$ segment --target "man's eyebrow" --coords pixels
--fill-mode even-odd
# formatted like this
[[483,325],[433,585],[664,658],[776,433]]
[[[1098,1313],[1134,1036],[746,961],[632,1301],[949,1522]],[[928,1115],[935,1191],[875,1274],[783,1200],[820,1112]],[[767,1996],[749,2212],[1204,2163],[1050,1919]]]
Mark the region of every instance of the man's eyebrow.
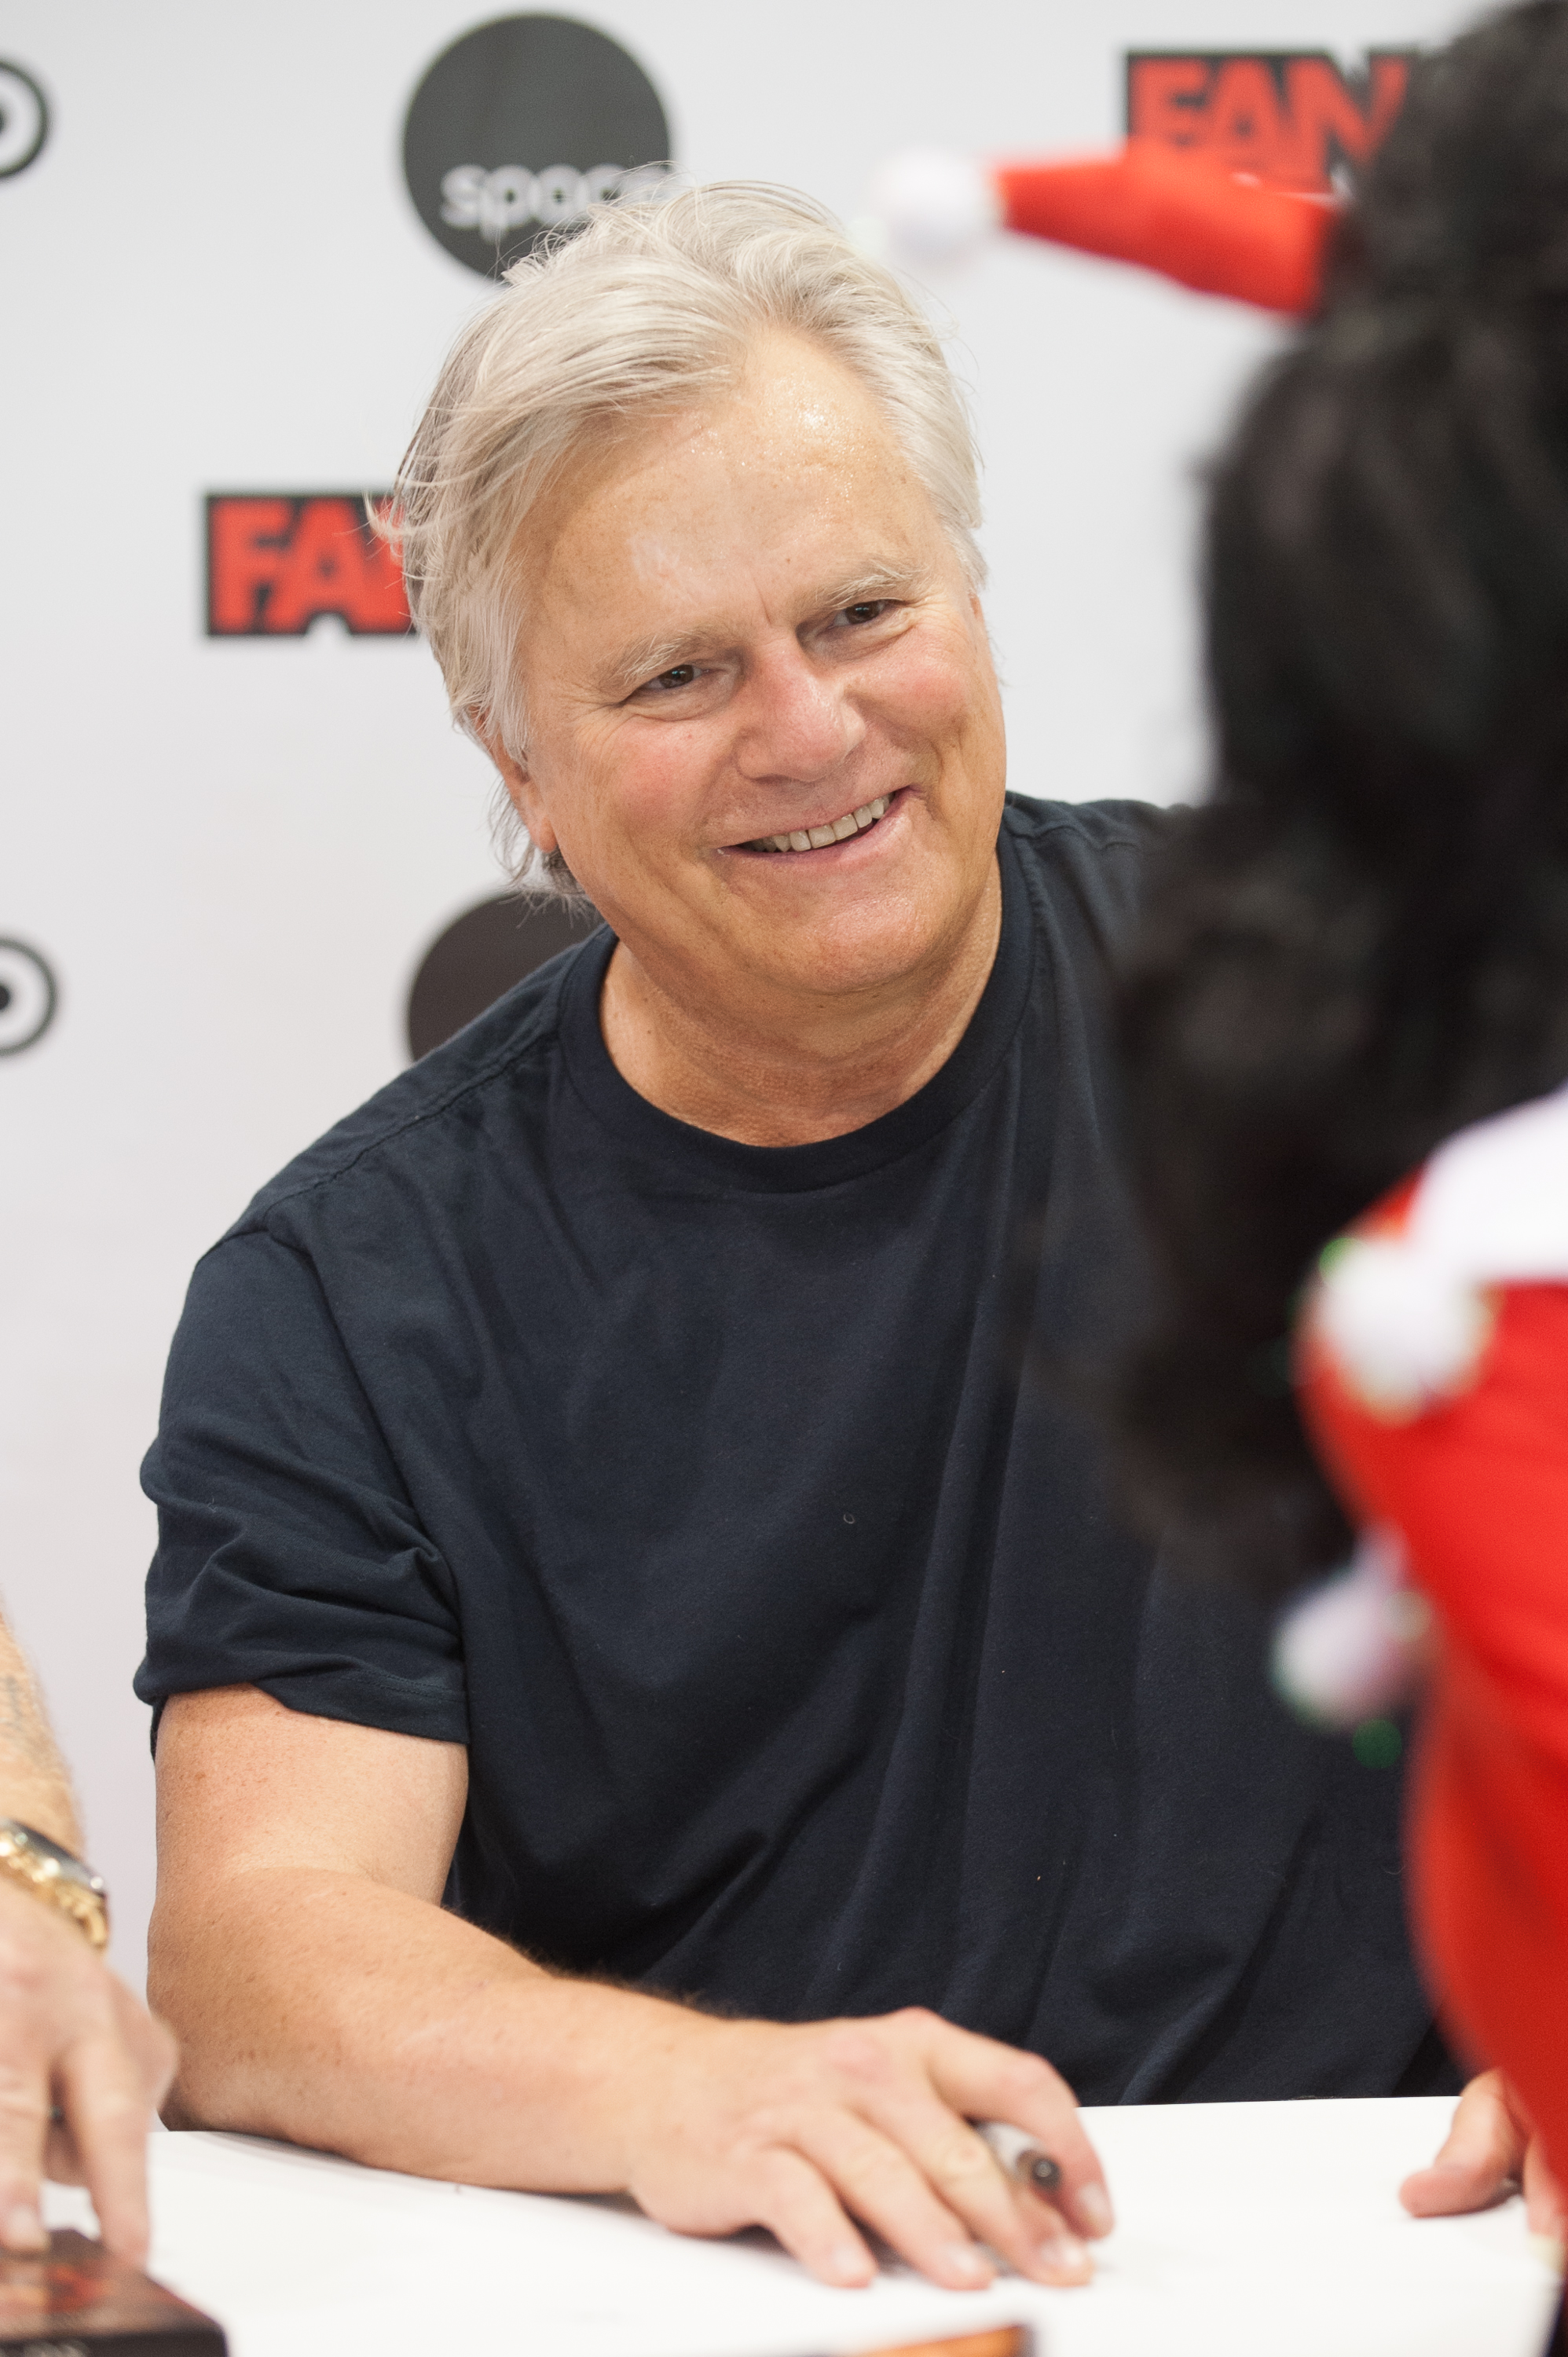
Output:
[[931,576],[928,566],[888,565],[863,568],[828,586],[816,604],[818,612],[832,613],[850,606],[883,599],[913,599],[929,590]]
[[615,657],[607,669],[604,682],[610,694],[626,694],[704,649],[708,641],[693,633],[679,638],[662,636],[639,641]]
[[[607,668],[605,685],[611,694],[626,694],[680,663],[699,659],[719,642],[718,633],[695,630],[680,637],[661,635],[639,641],[617,655]],[[925,594],[931,578],[929,568],[886,565],[860,569],[825,586],[813,600],[812,612],[816,615],[832,614],[846,607],[884,599],[911,599]]]

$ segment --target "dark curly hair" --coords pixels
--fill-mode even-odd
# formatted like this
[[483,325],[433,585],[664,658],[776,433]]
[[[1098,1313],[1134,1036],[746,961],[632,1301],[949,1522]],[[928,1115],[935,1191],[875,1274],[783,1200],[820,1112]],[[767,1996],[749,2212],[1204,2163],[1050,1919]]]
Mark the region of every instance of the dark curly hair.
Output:
[[1122,1381],[1118,1416],[1126,1479],[1141,1518],[1167,1531],[1179,1555],[1276,1594],[1343,1557],[1349,1534],[1299,1425],[1288,1378],[1288,1338],[1295,1297],[1323,1243],[1457,1126],[1558,1085],[1568,1072],[1568,0],[1530,0],[1417,63],[1405,106],[1337,236],[1322,314],[1262,378],[1210,478],[1204,591],[1218,773],[1211,799],[1180,823],[1155,877],[1122,999],[1134,1155],[1160,1280],[1155,1323]]

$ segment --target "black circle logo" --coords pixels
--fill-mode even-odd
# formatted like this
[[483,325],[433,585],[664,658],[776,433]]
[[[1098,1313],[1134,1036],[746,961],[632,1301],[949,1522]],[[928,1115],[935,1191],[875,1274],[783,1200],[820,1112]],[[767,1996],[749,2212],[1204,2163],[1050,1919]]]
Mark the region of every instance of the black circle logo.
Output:
[[36,1044],[48,1028],[57,1011],[58,994],[53,974],[40,954],[16,940],[0,940],[0,1057],[17,1053]]
[[38,156],[48,134],[48,113],[43,92],[29,74],[13,62],[0,59],[0,179],[24,171]]
[[496,999],[564,950],[585,939],[601,922],[592,907],[555,898],[527,899],[510,893],[486,900],[464,912],[445,930],[424,954],[411,989],[406,1016],[410,1051],[415,1060],[438,1046],[487,1009]]
[[448,253],[482,274],[496,274],[525,254],[546,231],[579,221],[590,203],[652,193],[669,178],[670,133],[662,103],[642,68],[614,40],[587,24],[551,15],[523,15],[493,20],[462,36],[433,62],[413,95],[404,127],[403,157],[406,183],[422,221]]

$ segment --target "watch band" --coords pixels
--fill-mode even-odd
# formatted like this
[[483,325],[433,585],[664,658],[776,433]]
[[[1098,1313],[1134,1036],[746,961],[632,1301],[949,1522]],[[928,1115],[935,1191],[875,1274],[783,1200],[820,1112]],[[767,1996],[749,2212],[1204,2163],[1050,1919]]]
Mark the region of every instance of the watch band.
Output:
[[0,1818],[0,1875],[18,1883],[67,1917],[81,1931],[95,1952],[106,1949],[109,1934],[107,1890],[103,1879],[74,1855],[33,1828],[15,1820]]

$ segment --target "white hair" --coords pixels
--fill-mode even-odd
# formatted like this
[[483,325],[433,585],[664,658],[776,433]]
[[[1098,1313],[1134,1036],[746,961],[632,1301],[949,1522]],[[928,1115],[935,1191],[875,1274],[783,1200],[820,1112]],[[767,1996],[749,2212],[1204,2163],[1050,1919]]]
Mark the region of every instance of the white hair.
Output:
[[[482,745],[492,737],[513,760],[526,759],[527,728],[518,652],[528,568],[518,560],[529,514],[579,457],[733,389],[760,333],[784,328],[811,339],[853,371],[877,402],[974,588],[982,585],[977,456],[966,408],[931,325],[897,278],[857,249],[826,209],[791,191],[736,183],[694,187],[671,199],[596,205],[579,233],[552,237],[507,272],[504,289],[458,337],[401,466],[385,531],[401,547],[411,610],[438,661],[456,723]],[[497,800],[497,843],[520,888],[577,892],[559,854],[544,857],[528,837],[502,786]]]

